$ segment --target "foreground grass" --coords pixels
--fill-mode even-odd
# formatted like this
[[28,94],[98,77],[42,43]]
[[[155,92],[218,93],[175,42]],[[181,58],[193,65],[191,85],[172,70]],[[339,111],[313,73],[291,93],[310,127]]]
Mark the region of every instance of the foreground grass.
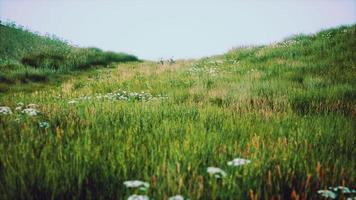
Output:
[[[193,61],[179,61],[171,65],[159,65],[152,62],[117,64],[115,68],[101,69],[68,79],[57,86],[31,92],[18,92],[0,96],[0,104],[12,107],[13,115],[0,115],[0,199],[84,198],[123,199],[134,193],[144,194],[155,199],[164,199],[177,194],[193,199],[317,199],[317,190],[335,186],[356,187],[355,132],[356,101],[355,64],[356,28],[352,26],[328,30],[313,36],[297,36],[276,45],[237,49],[220,56]],[[155,98],[141,101],[136,98],[125,100],[113,100],[104,95],[120,90],[149,93]],[[31,117],[14,110],[18,102],[38,104],[41,114]],[[136,191],[124,187],[123,181],[136,179],[149,182],[151,187],[146,191]],[[211,166],[219,167],[228,174],[220,180],[209,175],[206,170]],[[236,167],[228,166],[227,162],[237,157],[249,159],[252,163]],[[48,122],[49,127],[40,127],[38,122]]]

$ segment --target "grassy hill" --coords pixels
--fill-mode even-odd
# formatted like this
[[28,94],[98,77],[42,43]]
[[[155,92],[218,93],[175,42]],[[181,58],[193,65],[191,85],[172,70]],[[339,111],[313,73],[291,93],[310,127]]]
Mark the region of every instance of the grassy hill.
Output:
[[34,33],[14,24],[0,22],[0,81],[1,79],[0,91],[6,91],[10,85],[17,83],[40,82],[46,81],[55,75],[67,73],[77,70],[87,69],[96,66],[106,66],[114,62],[118,62],[137,61],[138,59],[134,56],[122,53],[109,52],[105,52],[97,48],[80,48],[72,46],[60,39],[54,36],[44,36]]
[[[355,132],[356,102],[356,25],[325,30],[313,35],[297,35],[272,45],[237,48],[222,55],[194,60],[179,60],[175,63],[158,64],[154,62],[119,63],[110,68],[99,68],[72,76],[57,85],[33,91],[13,92],[0,96],[0,106],[7,106],[13,114],[0,114],[0,199],[66,199],[70,198],[79,199],[91,198],[100,199],[126,199],[133,194],[145,195],[155,199],[165,199],[178,194],[191,199],[321,199],[318,191],[343,185],[351,190],[330,189],[337,198],[355,197],[356,181],[356,136]],[[139,180],[149,183],[149,187],[129,188],[123,183],[129,180]],[[236,166],[231,161],[236,158],[248,159],[249,163]],[[215,174],[208,174],[215,169],[207,167],[217,167],[226,173],[216,170]]]

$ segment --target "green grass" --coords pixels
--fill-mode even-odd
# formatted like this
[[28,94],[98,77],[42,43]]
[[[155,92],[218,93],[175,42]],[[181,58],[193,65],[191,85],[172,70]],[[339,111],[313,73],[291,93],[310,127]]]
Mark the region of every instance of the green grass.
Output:
[[55,36],[42,36],[27,30],[14,24],[2,22],[0,20],[0,80],[2,80],[0,87],[0,92],[6,92],[13,89],[16,83],[30,83],[47,82],[58,77],[57,75],[69,74],[73,72],[91,68],[98,66],[107,66],[114,62],[118,62],[139,61],[135,56],[123,53],[107,52],[101,50],[97,48],[82,48],[71,46],[65,41],[60,39]]
[[[356,136],[355,132],[356,90],[356,25],[321,31],[314,35],[297,35],[277,44],[265,46],[238,48],[222,55],[196,60],[180,60],[173,64],[162,65],[149,61],[114,64],[112,68],[98,68],[66,77],[55,85],[37,89],[7,93],[0,96],[0,105],[12,107],[13,115],[0,115],[0,199],[71,199],[124,199],[134,193],[145,194],[154,199],[165,199],[178,193],[189,199],[318,199],[317,190],[335,186],[345,186],[356,189]],[[150,93],[155,99],[141,102],[135,98],[117,101],[98,97],[120,90]],[[20,101],[26,104],[35,103],[39,105],[40,115],[29,117],[14,109]],[[122,182],[135,179],[150,182],[150,188],[145,192],[125,188]],[[217,180],[206,171],[211,165],[225,170],[228,176]],[[250,159],[252,163],[237,167],[228,166],[227,162],[237,157]],[[38,123],[44,121],[49,123],[49,128],[41,128]],[[79,102],[70,105],[71,99]]]

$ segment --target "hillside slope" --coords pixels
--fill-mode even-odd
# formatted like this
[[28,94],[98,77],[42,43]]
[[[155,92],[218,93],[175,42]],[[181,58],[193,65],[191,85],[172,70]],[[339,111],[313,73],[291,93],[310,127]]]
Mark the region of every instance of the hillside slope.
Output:
[[138,59],[134,56],[122,53],[109,52],[105,52],[97,48],[82,48],[74,47],[59,39],[54,36],[42,36],[24,29],[13,24],[8,24],[0,22],[0,91],[3,91],[11,85],[18,83],[38,82],[49,81],[47,80],[55,75],[71,72],[77,70],[88,69],[94,66],[105,66],[111,63],[116,62],[138,61]]
[[[355,121],[356,113],[356,50],[356,24],[322,31],[316,34],[294,36],[284,41],[266,46],[237,48],[222,55],[194,60],[179,60],[175,63],[135,62],[114,64],[112,68],[99,68],[72,76],[57,85],[33,91],[12,92],[0,96],[0,106],[4,106],[0,113],[0,199],[125,199],[134,194],[146,195],[151,199],[164,199],[176,195],[191,199],[321,199],[322,190],[330,190],[328,194],[340,199],[356,196],[356,147]],[[140,188],[127,187],[136,184],[125,181],[138,180],[144,181]]]
[[68,49],[72,48],[68,44],[60,40],[53,37],[52,38],[43,36],[36,34],[24,29],[22,29],[14,24],[0,24],[0,48],[1,62],[5,62],[5,60],[21,60],[21,58],[27,55],[32,53],[33,51],[37,51],[41,49],[45,50]]

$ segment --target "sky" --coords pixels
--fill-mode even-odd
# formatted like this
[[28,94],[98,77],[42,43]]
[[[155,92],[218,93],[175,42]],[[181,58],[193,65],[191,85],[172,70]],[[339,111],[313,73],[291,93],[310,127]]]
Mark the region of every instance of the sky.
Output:
[[133,54],[142,59],[156,60],[162,58],[196,58],[219,54],[223,53],[235,47],[250,45],[268,44],[298,33],[314,33],[322,29],[356,23],[356,0],[251,0],[247,1],[231,0],[0,0],[0,20],[11,21],[24,26],[33,31],[37,31],[43,34],[47,33],[56,35],[76,45],[83,47],[93,46],[108,50]]

